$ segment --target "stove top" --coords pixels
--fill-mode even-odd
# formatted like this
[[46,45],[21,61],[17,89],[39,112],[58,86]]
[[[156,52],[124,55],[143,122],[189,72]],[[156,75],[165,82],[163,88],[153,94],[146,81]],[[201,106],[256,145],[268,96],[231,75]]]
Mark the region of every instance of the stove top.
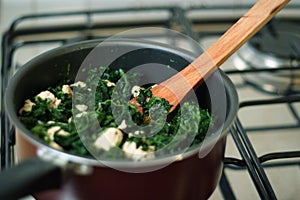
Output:
[[[299,135],[300,125],[300,100],[299,85],[294,88],[294,82],[298,84],[300,68],[299,38],[290,40],[288,46],[289,50],[276,46],[271,48],[265,42],[270,43],[269,39],[278,37],[279,31],[277,24],[300,24],[299,16],[282,15],[272,21],[271,25],[257,35],[221,67],[232,79],[237,89],[240,99],[240,108],[237,119],[230,130],[223,172],[217,192],[210,198],[239,199],[252,198],[256,196],[265,199],[288,198],[299,196],[300,176],[299,170],[300,160],[300,139]],[[209,11],[215,11],[231,9],[229,5],[215,7],[193,7],[184,9],[176,7],[155,7],[124,9],[94,10],[76,12],[46,13],[22,16],[11,23],[10,27],[4,34],[2,38],[2,54],[1,129],[1,170],[14,165],[14,132],[5,113],[3,102],[4,92],[10,77],[26,62],[40,53],[65,44],[90,39],[104,39],[119,32],[140,27],[161,27],[175,30],[187,35],[197,41],[205,48],[214,41],[237,20],[240,14],[223,17],[210,16]],[[262,53],[278,60],[278,53],[281,60],[292,59],[297,61],[287,62],[291,65],[269,65],[270,61],[263,57],[261,62],[256,60]],[[151,37],[169,40],[163,37],[162,33],[149,33]],[[285,8],[286,13],[300,8],[300,6],[294,6]],[[292,186],[283,181],[294,180],[296,185]],[[300,31],[297,29],[287,33],[300,35]],[[238,11],[247,9],[248,6],[235,7]],[[277,177],[282,177],[283,184],[278,184]],[[278,82],[269,81],[270,77],[281,80]],[[247,190],[246,194],[241,194],[239,190]],[[267,36],[260,35],[267,30]],[[259,51],[258,55],[250,53]],[[282,77],[286,78],[282,83]],[[280,188],[286,186],[290,188]]]

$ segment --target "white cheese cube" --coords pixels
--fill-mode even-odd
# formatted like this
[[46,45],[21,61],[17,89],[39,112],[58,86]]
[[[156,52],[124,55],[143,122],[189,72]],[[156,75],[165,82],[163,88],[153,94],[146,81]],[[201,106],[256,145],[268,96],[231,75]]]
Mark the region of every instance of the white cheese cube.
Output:
[[50,105],[50,107],[56,108],[61,104],[61,100],[56,98],[54,94],[47,90],[45,91],[44,91],[38,94],[37,97],[39,97],[43,100],[50,99],[51,101],[49,105]]
[[83,81],[79,81],[77,82],[72,84],[69,86],[76,87],[82,87],[82,88],[86,87],[86,83],[82,82]]
[[30,101],[32,100],[27,99],[26,101],[25,99],[25,104],[24,105],[19,111],[20,115],[23,111],[30,112],[32,111],[32,107],[36,104]]
[[63,85],[62,90],[62,92],[65,94],[69,94],[67,95],[72,96],[73,92],[70,86],[68,85]]
[[75,105],[76,109],[81,112],[85,112],[88,108],[88,106],[83,104],[77,104],[79,105]]
[[133,86],[131,91],[131,95],[132,93],[133,97],[137,97],[140,93],[140,91],[141,87],[139,86]]
[[107,151],[111,148],[114,147],[121,142],[123,138],[123,134],[122,133],[119,129],[111,127],[112,128],[106,128],[102,134],[98,137],[94,143],[94,146],[99,149],[103,149],[103,150]]
[[108,80],[104,80],[106,83],[107,87],[110,87],[115,86],[115,83],[111,82]]
[[52,140],[53,142],[54,138],[54,134],[61,129],[60,126],[54,126],[50,128],[47,130],[47,133],[51,141]]
[[125,120],[122,120],[121,124],[117,127],[122,130],[123,130],[127,128],[127,125]]
[[155,147],[153,146],[149,147],[148,151],[143,151],[141,145],[138,149],[135,142],[128,142],[128,141],[124,143],[123,148],[122,148],[124,152],[126,157],[135,161],[141,161],[146,159],[150,159],[155,157],[154,153],[155,149]]

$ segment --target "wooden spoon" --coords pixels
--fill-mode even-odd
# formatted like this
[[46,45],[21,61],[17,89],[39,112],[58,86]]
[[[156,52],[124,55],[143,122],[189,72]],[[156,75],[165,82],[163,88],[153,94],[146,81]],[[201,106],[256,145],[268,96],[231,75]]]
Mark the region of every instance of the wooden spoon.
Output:
[[175,109],[179,103],[191,90],[199,85],[233,54],[236,51],[259,30],[276,14],[291,0],[260,0],[242,17],[221,37],[205,52],[202,54],[195,60],[181,71],[175,75],[156,86],[152,88],[153,96],[164,98],[170,102],[173,106],[171,110]]

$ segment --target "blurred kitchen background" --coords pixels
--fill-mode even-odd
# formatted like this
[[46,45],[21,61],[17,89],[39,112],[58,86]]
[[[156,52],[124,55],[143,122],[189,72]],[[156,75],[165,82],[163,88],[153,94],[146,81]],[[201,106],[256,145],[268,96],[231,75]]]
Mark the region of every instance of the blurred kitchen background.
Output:
[[[12,20],[19,16],[26,14],[34,14],[46,12],[74,11],[82,10],[97,9],[125,8],[141,8],[157,6],[173,6],[188,7],[211,6],[218,6],[223,5],[232,6],[232,9],[221,12],[219,11],[213,14],[217,16],[224,15],[224,13],[236,15],[241,13],[236,9],[243,5],[250,5],[256,2],[255,0],[225,0],[227,1],[219,0],[168,0],[164,1],[158,0],[94,0],[53,0],[49,1],[45,0],[0,0],[0,30],[1,32],[8,27]],[[288,4],[299,4],[300,0],[293,0]]]
[[[277,19],[267,29],[278,33],[277,27],[287,27],[291,27],[290,32],[293,38],[292,45],[287,45],[288,50],[283,49],[281,45],[271,47],[283,52],[292,51],[293,59],[288,55],[284,58],[280,55],[280,59],[288,60],[289,64],[285,65],[280,65],[281,60],[265,57],[261,58],[261,54],[252,55],[257,49],[252,50],[247,46],[241,51],[232,56],[221,68],[227,73],[234,82],[237,88],[241,104],[241,108],[238,114],[238,120],[228,138],[228,144],[226,150],[226,163],[220,184],[210,199],[259,199],[265,197],[283,199],[300,199],[300,120],[299,116],[300,110],[300,77],[299,72],[300,64],[300,0],[292,0],[287,8],[280,12]],[[168,19],[168,9],[164,12],[154,10],[146,14],[142,12],[137,14],[131,14],[131,8],[178,7],[183,10],[187,10],[184,14],[184,19],[188,19],[183,29],[183,33],[196,37],[204,48],[212,44],[220,35],[256,1],[252,0],[170,0],[166,1],[158,0],[58,0],[0,0],[0,30],[1,38],[16,18],[26,15],[34,15],[38,14],[116,9],[130,9],[120,15],[117,11],[112,15],[101,15],[101,11],[97,13],[102,22],[132,21],[137,20],[142,21],[148,18],[160,20],[164,18]],[[56,20],[38,18],[21,23],[20,26],[28,27],[29,25],[34,27],[45,26],[49,23],[62,23],[75,24],[86,23],[86,18],[81,16],[73,15],[61,17]],[[28,47],[13,56],[13,65],[20,66],[25,62],[40,53],[56,46],[42,45],[35,46],[33,51],[28,51]],[[249,44],[255,47],[258,42],[268,35],[257,39]],[[257,62],[249,63],[245,61],[247,55],[251,56],[250,61],[257,58]],[[266,74],[269,69],[273,70],[278,67],[279,72]],[[268,65],[275,60],[279,62],[274,65]],[[203,28],[207,27],[208,31],[200,32]],[[26,41],[26,37],[20,39],[19,42]],[[275,49],[271,55],[276,57]],[[6,59],[1,52],[2,60]],[[112,34],[117,32],[115,28]],[[289,43],[288,39],[283,43]],[[271,44],[277,44],[276,40]]]

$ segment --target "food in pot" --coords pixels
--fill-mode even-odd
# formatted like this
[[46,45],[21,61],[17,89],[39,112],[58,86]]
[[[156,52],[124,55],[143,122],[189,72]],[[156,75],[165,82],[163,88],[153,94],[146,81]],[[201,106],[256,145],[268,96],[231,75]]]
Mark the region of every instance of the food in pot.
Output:
[[[69,80],[65,80],[55,86],[42,91],[30,99],[25,100],[24,105],[19,111],[19,116],[21,120],[30,131],[37,137],[54,148],[78,155],[83,156],[93,156],[83,143],[85,139],[89,141],[92,149],[104,158],[111,159],[126,159],[138,161],[149,159],[160,156],[166,151],[170,153],[174,153],[184,150],[188,143],[188,148],[192,148],[202,142],[209,127],[212,123],[212,117],[207,109],[198,109],[198,104],[191,102],[184,102],[179,109],[169,113],[171,106],[165,99],[152,96],[151,87],[144,88],[137,85],[132,86],[132,82],[138,84],[138,80],[143,77],[138,74],[128,74],[122,69],[114,70],[100,67],[90,69],[86,80],[73,82]],[[132,93],[130,98],[136,98],[137,106],[131,104],[129,100],[126,103],[126,110],[121,104],[121,97],[116,100],[112,100],[117,84],[121,84],[121,89],[114,94],[122,96]],[[92,116],[96,117],[99,128],[95,128],[90,122]],[[128,111],[130,115],[130,120],[124,117]],[[165,113],[167,120],[159,120]],[[93,87],[97,90],[94,94],[91,92]],[[88,131],[88,135],[78,134]],[[102,71],[100,80],[98,75],[101,70]],[[138,125],[142,129],[133,129]],[[95,101],[87,101],[87,99],[92,99]],[[160,112],[163,107],[165,112]],[[122,78],[123,82],[117,82]],[[112,110],[112,106],[118,109]],[[134,123],[129,122],[131,119]],[[157,125],[160,129],[155,128]],[[165,151],[158,151],[164,149]]]

